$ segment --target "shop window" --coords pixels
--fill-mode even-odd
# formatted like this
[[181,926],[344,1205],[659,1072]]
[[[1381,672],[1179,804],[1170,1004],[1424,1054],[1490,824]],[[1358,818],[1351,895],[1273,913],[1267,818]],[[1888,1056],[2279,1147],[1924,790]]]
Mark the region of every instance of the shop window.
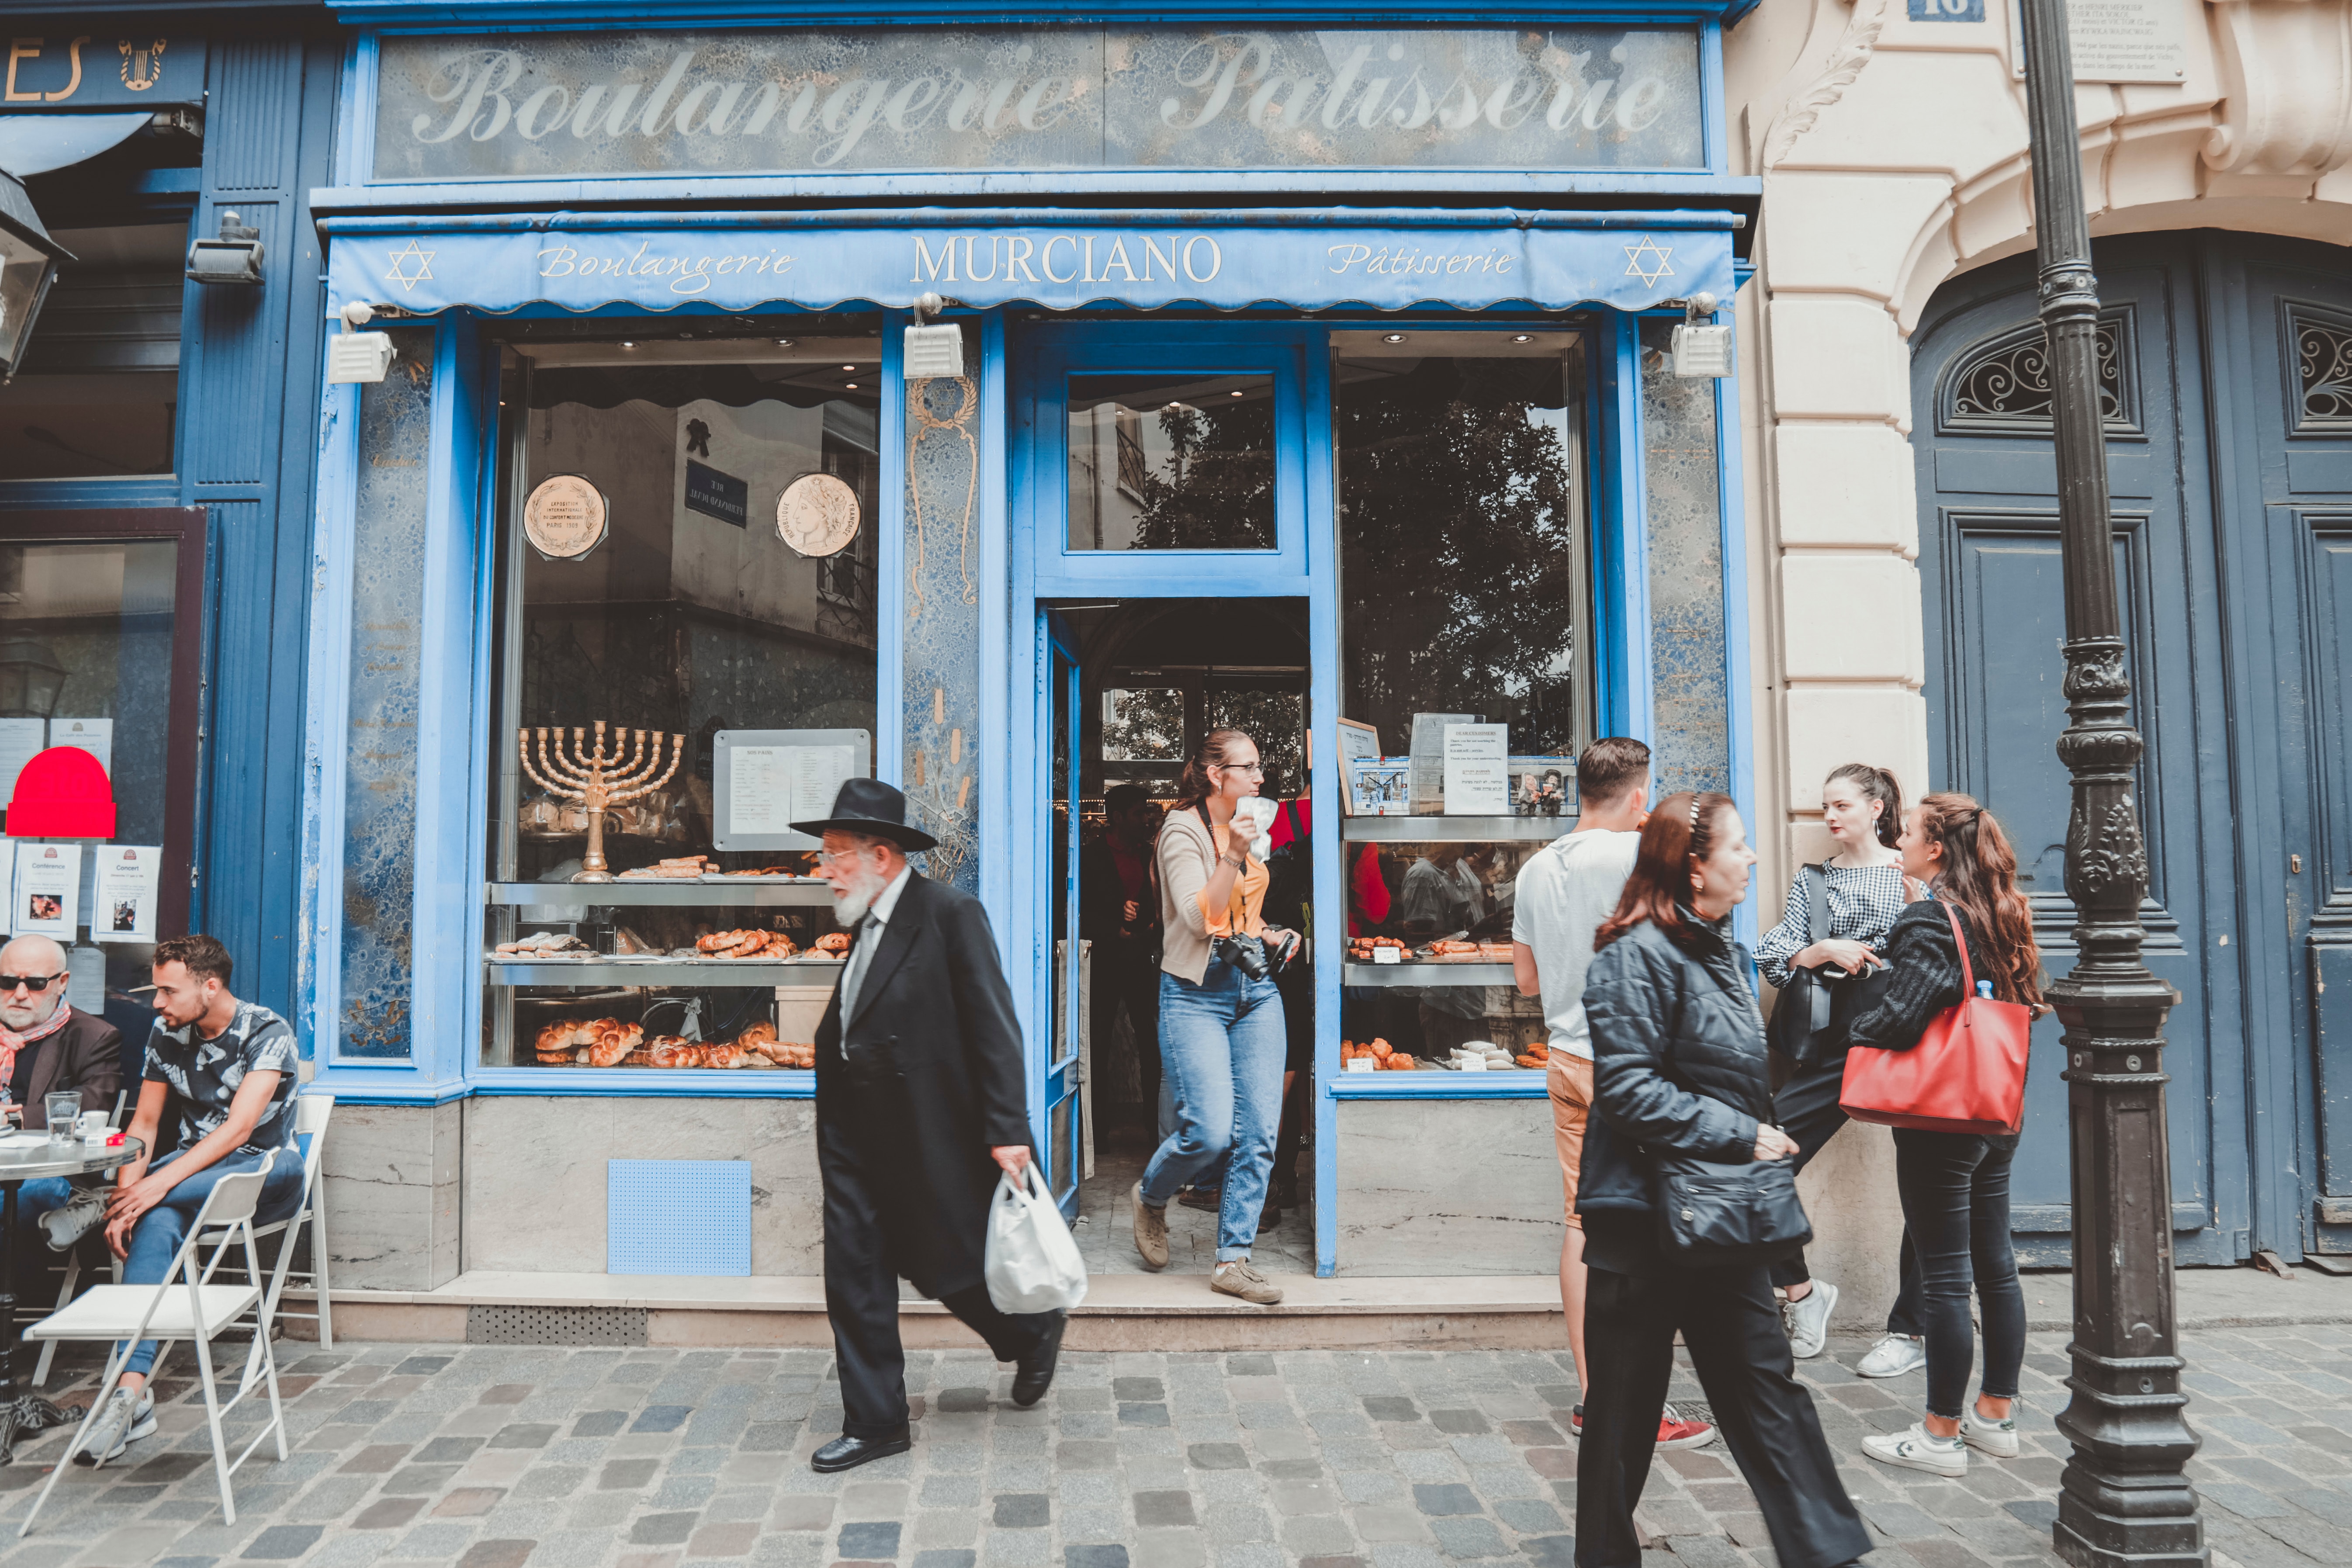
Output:
[[1072,375],[1068,387],[1068,549],[1075,551],[1160,550],[1273,550],[1276,544],[1274,378],[1264,374],[1218,376]]
[[1184,693],[1180,687],[1111,689],[1103,691],[1102,758],[1107,763],[1182,761],[1186,749]]
[[[879,335],[838,330],[778,342],[518,342],[507,384],[511,506],[503,522],[490,908],[484,1064],[496,1067],[717,1068],[803,1067],[839,959],[821,939],[836,932],[807,841],[778,848],[782,825],[747,816],[755,785],[784,800],[799,770],[830,768],[829,752],[868,773],[877,721],[876,582]],[[602,816],[601,847],[612,881],[587,880],[591,823],[582,777],[600,724],[624,794]]]
[[37,321],[23,371],[0,392],[0,479],[28,479],[144,477],[173,472],[186,226],[172,223],[57,231],[55,238],[77,258],[61,266]]
[[1335,332],[1333,413],[1340,555],[1343,717],[1374,727],[1381,752],[1401,755],[1415,747],[1415,715],[1466,715],[1507,726],[1512,753],[1570,755],[1593,733],[1585,342],[1578,332],[1459,332],[1403,331]]

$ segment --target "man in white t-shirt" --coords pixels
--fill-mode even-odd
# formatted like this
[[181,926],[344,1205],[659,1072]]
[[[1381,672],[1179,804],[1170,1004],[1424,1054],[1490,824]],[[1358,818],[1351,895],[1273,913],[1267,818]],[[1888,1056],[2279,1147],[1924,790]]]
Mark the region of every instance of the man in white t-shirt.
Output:
[[[1587,1284],[1581,1224],[1576,1206],[1580,1161],[1593,1091],[1593,1061],[1582,994],[1599,926],[1613,913],[1635,861],[1650,788],[1650,749],[1638,740],[1612,737],[1594,742],[1578,761],[1577,782],[1580,808],[1577,828],[1528,858],[1517,876],[1512,930],[1515,978],[1521,995],[1540,996],[1549,1036],[1548,1084],[1563,1184],[1566,1227],[1559,1269],[1561,1299],[1580,1388],[1587,1379],[1582,1314]],[[1663,1410],[1657,1447],[1691,1449],[1713,1440],[1709,1424],[1685,1420],[1669,1405]],[[1571,1429],[1581,1436],[1581,1405],[1571,1415]]]

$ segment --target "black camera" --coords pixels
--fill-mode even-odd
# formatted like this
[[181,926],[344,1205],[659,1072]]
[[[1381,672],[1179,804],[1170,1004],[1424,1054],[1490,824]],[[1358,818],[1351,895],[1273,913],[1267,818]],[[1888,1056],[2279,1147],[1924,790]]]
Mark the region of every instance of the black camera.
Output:
[[1270,951],[1264,938],[1252,935],[1218,937],[1213,943],[1213,954],[1253,980],[1265,980],[1286,967],[1299,950],[1301,940],[1297,932],[1286,932],[1279,946]]

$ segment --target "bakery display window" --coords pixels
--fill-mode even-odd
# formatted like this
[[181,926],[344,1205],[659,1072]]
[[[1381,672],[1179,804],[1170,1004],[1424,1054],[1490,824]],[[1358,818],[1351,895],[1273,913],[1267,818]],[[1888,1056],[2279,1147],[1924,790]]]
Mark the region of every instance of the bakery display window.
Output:
[[[808,841],[783,829],[842,771],[870,772],[877,715],[877,552],[880,336],[869,321],[830,320],[785,334],[591,340],[559,329],[505,345],[501,374],[505,504],[499,540],[494,752],[486,885],[482,1066],[556,1070],[786,1071],[813,1068],[814,1032],[847,949]],[[747,779],[782,790],[760,834],[745,834]],[[814,785],[797,771],[809,757],[834,770]]]

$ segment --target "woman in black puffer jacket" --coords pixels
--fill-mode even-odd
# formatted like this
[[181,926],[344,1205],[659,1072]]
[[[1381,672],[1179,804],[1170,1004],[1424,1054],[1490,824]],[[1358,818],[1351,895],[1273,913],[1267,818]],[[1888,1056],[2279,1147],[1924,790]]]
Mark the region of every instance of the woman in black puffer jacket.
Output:
[[1722,928],[1746,892],[1754,859],[1733,802],[1724,795],[1680,793],[1660,802],[1643,828],[1637,860],[1615,914],[1600,928],[1584,997],[1595,1054],[1595,1091],[1578,1194],[1590,1279],[1585,1324],[1590,1368],[1578,1471],[1577,1561],[1580,1568],[1637,1568],[1643,1557],[1634,1522],[1680,1331],[1727,1444],[1756,1498],[1780,1568],[1832,1568],[1858,1558],[1872,1543],[1840,1481],[1809,1393],[1799,1384],[1765,1264],[1695,1269],[1669,1261],[1656,1240],[1654,1153],[1685,1154],[1716,1161],[1785,1159],[1796,1144],[1771,1124],[1764,1035],[1745,954]]

